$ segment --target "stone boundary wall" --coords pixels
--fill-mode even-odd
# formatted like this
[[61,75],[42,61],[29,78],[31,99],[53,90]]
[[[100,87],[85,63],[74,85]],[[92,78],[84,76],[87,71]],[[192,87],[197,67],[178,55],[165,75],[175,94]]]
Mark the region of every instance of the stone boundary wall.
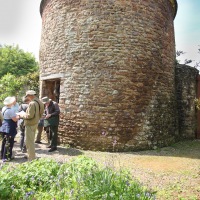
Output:
[[197,96],[197,77],[199,73],[199,72],[196,68],[185,65],[179,64],[176,67],[176,87],[177,103],[178,113],[179,119],[178,117],[179,125],[179,129],[180,139],[194,139],[195,137],[195,133],[197,129],[197,110],[196,110],[194,101]]
[[61,143],[68,143],[78,148],[105,151],[126,151],[146,149],[150,149],[168,145],[175,141],[179,138],[178,127],[178,118],[176,110],[175,79],[175,47],[173,22],[175,13],[174,1],[160,0],[150,0],[146,1],[134,0],[71,0],[51,0],[43,4],[41,11],[42,15],[42,33],[40,51],[40,75],[41,82],[55,78],[60,79],[60,95],[61,119],[59,131],[59,138]]

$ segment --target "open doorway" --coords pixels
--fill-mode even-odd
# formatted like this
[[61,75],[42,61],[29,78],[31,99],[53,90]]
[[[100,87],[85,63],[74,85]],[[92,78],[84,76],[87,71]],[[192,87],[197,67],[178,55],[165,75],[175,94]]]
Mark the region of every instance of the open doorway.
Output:
[[58,103],[59,103],[60,89],[60,79],[50,79],[46,80],[43,80],[42,85],[42,94],[43,98],[45,96],[47,96],[54,101]]

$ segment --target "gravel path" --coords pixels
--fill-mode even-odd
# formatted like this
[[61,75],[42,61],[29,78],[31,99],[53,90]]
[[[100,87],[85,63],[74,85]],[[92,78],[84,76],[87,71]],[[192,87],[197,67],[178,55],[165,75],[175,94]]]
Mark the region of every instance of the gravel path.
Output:
[[[153,191],[157,191],[157,199],[162,200],[174,200],[179,199],[196,200],[200,200],[200,142],[198,139],[193,141],[180,142],[172,147],[166,147],[158,150],[142,151],[138,152],[116,153],[100,152],[84,151],[76,149],[59,146],[57,151],[52,152],[48,152],[47,143],[39,144],[35,144],[37,157],[42,158],[52,158],[59,162],[66,162],[79,155],[85,155],[90,157],[102,164],[117,169],[128,169],[135,179],[139,180],[143,185]],[[19,148],[19,143],[17,142],[14,147],[15,159],[11,162],[16,164],[20,163],[27,162]]]

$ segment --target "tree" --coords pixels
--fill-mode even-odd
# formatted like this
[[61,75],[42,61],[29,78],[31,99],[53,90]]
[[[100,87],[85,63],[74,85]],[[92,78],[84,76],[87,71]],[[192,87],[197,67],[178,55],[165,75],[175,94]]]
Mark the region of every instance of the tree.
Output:
[[9,74],[4,75],[0,80],[0,91],[2,91],[0,96],[0,100],[1,102],[8,96],[17,96],[17,95],[19,91],[22,86],[22,84],[20,80],[20,78],[16,78],[14,75],[7,73]]
[[32,89],[32,90],[36,91],[37,94],[39,94],[39,71],[35,71],[34,73],[29,73],[25,76],[21,76],[21,82],[23,86],[23,88],[21,88],[21,90],[22,94],[20,96],[24,95],[26,90]]
[[28,52],[25,52],[22,50],[17,46],[16,47],[12,46],[5,45],[4,47],[0,45],[0,100],[0,107],[4,106],[3,105],[2,103],[4,99],[8,96],[16,96],[18,99],[18,101],[21,101],[22,96],[24,95],[26,90],[32,89],[36,91],[37,93],[39,90],[39,69],[38,64],[32,54]]
[[20,102],[26,91],[27,90],[31,89],[36,91],[37,95],[39,92],[39,72],[37,71],[33,73],[29,73],[25,76],[16,76],[12,74],[9,74],[9,73],[3,76],[0,80],[0,91],[2,91],[0,94],[0,107],[4,106],[3,105],[3,103],[2,103],[7,96],[16,96],[19,102]]
[[25,52],[17,46],[12,46],[7,45],[3,46],[0,46],[0,78],[9,73],[10,74],[12,74],[16,76],[20,76],[25,75],[29,73],[32,73],[38,70],[38,64],[32,54],[28,52]]

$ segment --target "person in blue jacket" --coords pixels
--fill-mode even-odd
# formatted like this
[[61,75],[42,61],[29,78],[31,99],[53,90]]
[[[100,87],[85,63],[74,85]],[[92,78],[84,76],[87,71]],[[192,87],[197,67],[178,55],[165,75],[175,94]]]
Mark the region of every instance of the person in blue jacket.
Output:
[[9,97],[5,98],[4,102],[3,102],[5,106],[2,108],[3,120],[1,129],[3,140],[2,139],[1,154],[1,160],[2,158],[4,162],[12,159],[12,151],[14,144],[14,139],[17,133],[17,118],[14,109],[11,109],[15,101],[15,97]]

